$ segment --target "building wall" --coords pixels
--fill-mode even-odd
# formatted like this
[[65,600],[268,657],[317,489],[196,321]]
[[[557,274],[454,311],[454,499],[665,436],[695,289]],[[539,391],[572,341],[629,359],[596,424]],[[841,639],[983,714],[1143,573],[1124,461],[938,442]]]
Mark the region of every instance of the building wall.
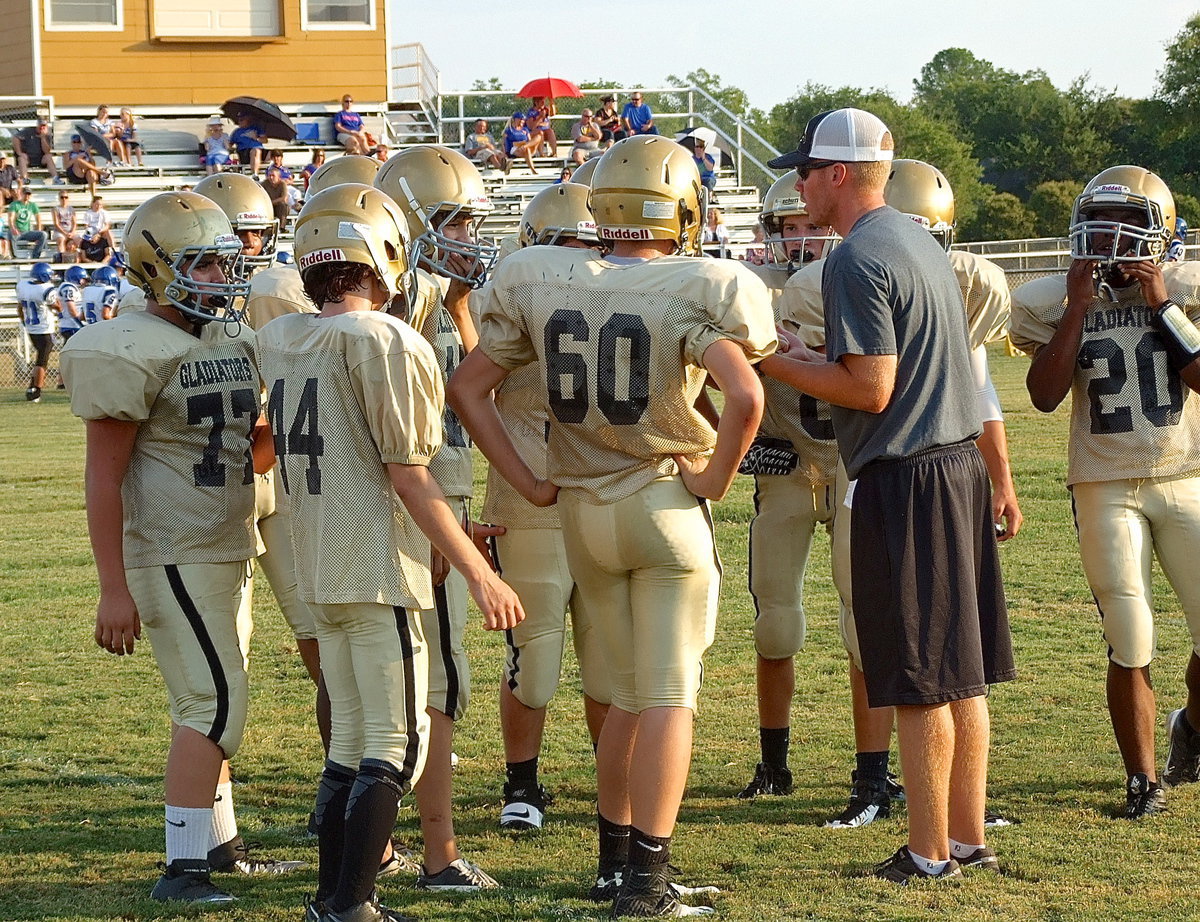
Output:
[[28,0],[18,0],[18,2],[5,4],[4,15],[0,17],[0,95],[30,95],[34,94],[33,59],[31,36],[31,8]]
[[361,103],[387,99],[387,48],[384,0],[374,0],[376,23],[374,31],[304,31],[301,27],[300,0],[281,0],[282,38],[197,41],[157,40],[152,37],[152,0],[124,0],[124,29],[120,32],[73,32],[41,30],[44,94],[53,96],[57,105],[74,106],[104,103],[110,106],[217,105],[229,97],[245,94],[263,96],[278,104],[335,103],[348,90]]

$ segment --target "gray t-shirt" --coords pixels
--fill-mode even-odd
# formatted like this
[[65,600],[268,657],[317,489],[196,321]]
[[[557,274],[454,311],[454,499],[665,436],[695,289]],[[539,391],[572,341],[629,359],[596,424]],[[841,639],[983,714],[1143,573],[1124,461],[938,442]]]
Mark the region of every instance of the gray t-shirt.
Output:
[[869,462],[902,458],[924,449],[956,443],[979,436],[981,428],[970,364],[965,310],[956,277],[945,253],[930,233],[894,209],[886,206],[864,214],[826,260],[822,282],[828,360],[835,361],[843,355],[897,355],[897,372],[894,392],[888,406],[879,414],[833,406],[831,411],[839,448],[851,479]]

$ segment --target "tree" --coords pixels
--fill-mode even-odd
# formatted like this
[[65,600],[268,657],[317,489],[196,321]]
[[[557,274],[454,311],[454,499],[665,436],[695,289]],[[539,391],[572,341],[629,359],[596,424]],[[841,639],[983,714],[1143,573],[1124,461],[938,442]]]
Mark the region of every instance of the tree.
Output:
[[994,187],[984,184],[982,188],[977,212],[972,222],[959,224],[958,239],[963,242],[975,241],[1021,239],[1035,236],[1036,218],[1033,212],[1011,193],[997,191]]
[[1036,217],[1035,233],[1040,236],[1064,236],[1070,224],[1074,201],[1081,189],[1081,185],[1073,181],[1058,180],[1042,182],[1035,188],[1028,201],[1028,208]]
[[1200,13],[1189,18],[1184,27],[1166,49],[1166,64],[1158,74],[1158,97],[1174,108],[1195,111],[1200,110]]

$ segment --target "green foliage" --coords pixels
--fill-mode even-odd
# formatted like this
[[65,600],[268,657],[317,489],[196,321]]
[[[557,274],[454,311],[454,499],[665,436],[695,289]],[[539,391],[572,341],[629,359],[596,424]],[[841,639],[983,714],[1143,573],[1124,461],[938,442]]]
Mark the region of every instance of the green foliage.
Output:
[[1065,236],[1069,226],[1074,201],[1083,186],[1072,181],[1059,180],[1042,182],[1033,191],[1029,198],[1028,209],[1034,213],[1036,220],[1035,232],[1037,236],[1052,237]]
[[1018,239],[1036,236],[1037,217],[1031,209],[1012,193],[999,191],[985,183],[981,188],[981,195],[975,217],[971,222],[959,222],[958,239],[963,242],[976,241]]
[[1193,111],[1200,110],[1200,14],[1196,14],[1189,19],[1182,30],[1166,48],[1166,63],[1158,75],[1158,97],[1174,108]]

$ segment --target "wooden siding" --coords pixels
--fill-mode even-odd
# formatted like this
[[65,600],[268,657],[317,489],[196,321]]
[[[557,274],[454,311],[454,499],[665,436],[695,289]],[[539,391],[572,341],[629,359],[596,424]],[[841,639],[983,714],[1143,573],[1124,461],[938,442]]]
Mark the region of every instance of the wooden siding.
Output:
[[18,2],[4,4],[3,16],[0,16],[0,95],[30,95],[34,94],[33,57],[31,38],[31,8],[28,0],[18,0]]
[[[124,32],[115,33],[42,32],[43,92],[54,97],[57,105],[73,106],[106,103],[115,115],[118,106],[161,105],[215,105],[234,95],[260,95],[280,104],[336,103],[347,90],[363,103],[384,101],[387,96],[387,51],[384,0],[376,0],[376,25],[374,31],[326,30],[302,31],[299,0],[281,0],[283,36],[275,39],[198,42],[152,40],[151,29],[152,0],[124,0]],[[85,64],[104,60],[101,74]],[[98,45],[109,53],[101,58],[95,53]]]

